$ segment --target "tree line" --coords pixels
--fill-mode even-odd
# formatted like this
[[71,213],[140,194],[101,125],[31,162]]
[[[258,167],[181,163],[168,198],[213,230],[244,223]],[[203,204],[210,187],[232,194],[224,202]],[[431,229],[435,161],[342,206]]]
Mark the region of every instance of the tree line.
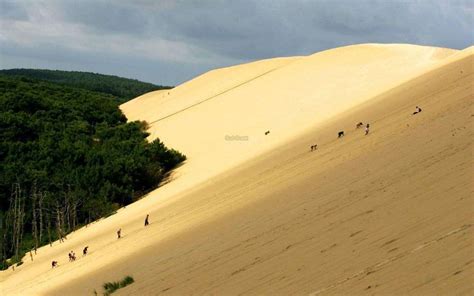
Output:
[[26,252],[57,240],[65,240],[67,234],[81,226],[113,213],[120,207],[129,204],[154,188],[164,179],[169,171],[185,160],[185,156],[177,151],[166,147],[159,139],[147,142],[146,122],[128,122],[119,109],[116,98],[110,95],[23,77],[0,75],[0,268],[5,268],[21,259]]
[[116,99],[118,103],[123,103],[140,95],[151,91],[163,89],[169,89],[173,87],[143,82],[137,80],[108,75],[87,72],[54,70],[34,69],[11,69],[7,70],[0,70],[0,74],[11,76],[21,76],[34,79],[52,82],[65,85],[108,94],[113,95]]

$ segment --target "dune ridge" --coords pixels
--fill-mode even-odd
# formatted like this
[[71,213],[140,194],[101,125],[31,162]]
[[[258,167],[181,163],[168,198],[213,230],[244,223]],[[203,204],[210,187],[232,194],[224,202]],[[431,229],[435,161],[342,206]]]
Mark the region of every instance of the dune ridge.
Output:
[[[10,271],[2,273],[2,292],[14,295],[88,294],[107,280],[115,280],[131,272],[137,282],[121,291],[117,295],[167,293],[171,295],[196,294],[333,294],[338,293],[369,294],[373,292],[413,294],[456,291],[467,294],[473,289],[469,279],[473,276],[472,239],[472,128],[472,101],[473,61],[472,48],[461,51],[404,45],[361,45],[342,48],[272,63],[234,82],[238,86],[200,105],[192,105],[207,96],[192,96],[192,87],[178,95],[181,85],[170,92],[169,98],[158,92],[156,107],[151,93],[122,106],[129,119],[142,119],[151,122],[185,107],[192,107],[150,125],[151,139],[158,135],[167,144],[187,154],[190,160],[175,173],[176,179],[115,215],[73,233],[66,243],[40,249],[33,263],[26,261],[14,274]],[[52,271],[48,269],[50,260],[86,243],[93,246],[90,256]],[[354,123],[368,120],[373,126],[370,136],[365,137],[354,131]],[[208,80],[204,74],[197,86],[208,83],[209,97],[226,90],[211,86],[214,78]],[[224,141],[227,134],[248,135],[249,141]],[[126,230],[124,240],[114,241],[114,230],[119,225]],[[145,230],[141,225],[145,212],[151,214],[151,227]],[[340,128],[349,131],[344,139],[336,140],[336,133]],[[411,116],[415,104],[420,104],[424,110],[420,115]],[[309,144],[320,144],[320,151],[309,153]],[[391,65],[391,74],[380,70],[381,65]],[[200,130],[209,131],[208,136],[199,134]],[[148,100],[143,106],[136,102]],[[218,69],[212,75],[220,77]],[[318,84],[325,78],[328,83]]]

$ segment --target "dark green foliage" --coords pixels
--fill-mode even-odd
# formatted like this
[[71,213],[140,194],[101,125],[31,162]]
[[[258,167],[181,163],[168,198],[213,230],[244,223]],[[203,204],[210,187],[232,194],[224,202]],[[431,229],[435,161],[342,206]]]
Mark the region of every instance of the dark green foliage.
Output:
[[105,291],[104,295],[109,295],[111,294],[120,288],[120,283],[118,282],[108,282],[104,284],[103,287]]
[[129,276],[126,276],[122,281],[118,282],[108,282],[103,285],[104,291],[105,289],[104,295],[107,296],[111,294],[117,290],[121,288],[125,287],[133,283],[134,281],[133,277]]
[[99,74],[87,72],[53,70],[31,69],[11,69],[9,70],[0,70],[0,74],[12,76],[21,76],[33,79],[48,81],[83,89],[105,93],[112,95],[116,98],[119,103],[125,102],[138,96],[151,91],[172,88],[168,86],[155,85],[150,83],[142,82],[137,80],[108,75]]
[[9,264],[19,261],[24,252],[61,238],[79,226],[113,213],[120,207],[129,204],[145,193],[156,187],[169,171],[185,159],[184,155],[167,147],[158,139],[150,143],[146,141],[145,122],[127,122],[113,96],[65,86],[43,81],[0,75],[0,269],[7,266],[6,259],[12,257]]
[[120,282],[120,286],[123,287],[124,287],[133,283],[134,281],[133,277],[129,276],[127,276]]

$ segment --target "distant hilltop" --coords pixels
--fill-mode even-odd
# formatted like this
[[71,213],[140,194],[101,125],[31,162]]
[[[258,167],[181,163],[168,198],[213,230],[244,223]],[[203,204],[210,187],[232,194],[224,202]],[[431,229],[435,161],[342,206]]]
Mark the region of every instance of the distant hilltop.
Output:
[[19,76],[40,80],[53,82],[61,84],[98,92],[110,94],[114,96],[119,103],[123,103],[142,94],[152,91],[172,88],[172,86],[155,85],[155,84],[144,82],[138,80],[109,75],[87,72],[38,69],[10,69],[8,70],[0,70],[0,75]]

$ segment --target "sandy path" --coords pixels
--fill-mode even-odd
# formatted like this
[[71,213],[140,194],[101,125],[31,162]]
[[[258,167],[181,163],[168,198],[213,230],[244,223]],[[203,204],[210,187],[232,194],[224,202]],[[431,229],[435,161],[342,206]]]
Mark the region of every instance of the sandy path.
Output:
[[[425,294],[458,292],[466,294],[474,288],[468,280],[474,275],[472,248],[473,215],[472,182],[472,53],[457,59],[352,110],[333,118],[324,125],[308,130],[304,134],[237,168],[210,179],[198,187],[174,193],[173,184],[192,184],[181,181],[186,175],[157,190],[158,195],[173,196],[173,199],[153,199],[153,195],[104,220],[72,234],[66,243],[41,249],[33,264],[27,262],[12,275],[11,271],[2,274],[2,292],[6,294],[29,295],[86,295],[106,281],[117,280],[130,273],[137,282],[119,292],[125,295],[188,294],[301,294],[368,293]],[[72,264],[64,262],[57,270],[49,270],[50,259],[85,244],[90,244],[91,254]],[[367,138],[353,128],[356,121],[370,119],[373,129]],[[117,224],[124,228],[125,237],[118,242],[114,237]],[[415,117],[410,115],[415,104],[420,104],[425,111]],[[146,212],[151,214],[151,225],[145,230],[142,224]],[[335,140],[336,132],[342,128],[348,131],[346,138]],[[316,142],[321,146],[317,152],[310,153],[308,147]]]

